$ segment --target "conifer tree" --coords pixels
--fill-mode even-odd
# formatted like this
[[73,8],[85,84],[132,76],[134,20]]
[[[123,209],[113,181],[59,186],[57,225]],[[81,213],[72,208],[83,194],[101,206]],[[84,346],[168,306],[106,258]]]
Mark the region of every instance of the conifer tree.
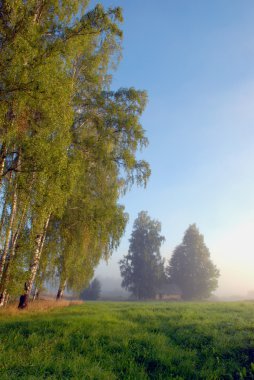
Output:
[[146,299],[154,297],[159,286],[164,280],[164,261],[160,254],[160,249],[161,245],[165,239],[161,234],[161,226],[160,222],[156,220],[152,220],[146,212],[142,211],[138,215],[137,219],[135,220],[133,230],[129,241],[130,243],[128,254],[120,261],[120,268],[122,279],[122,285],[125,289],[130,291],[138,299]]
[[200,234],[198,229],[195,224],[191,224],[184,234],[183,242],[180,245],[176,247],[170,260],[167,269],[167,273],[171,282],[177,284],[181,289],[183,293],[183,297],[188,300],[191,299],[203,299],[209,297],[213,291],[217,288],[218,284],[219,271],[210,258],[210,253],[204,242],[203,235]]

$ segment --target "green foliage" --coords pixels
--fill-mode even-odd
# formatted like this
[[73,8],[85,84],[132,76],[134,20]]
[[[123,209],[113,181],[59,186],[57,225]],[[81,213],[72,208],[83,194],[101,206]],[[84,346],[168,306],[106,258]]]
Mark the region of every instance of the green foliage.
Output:
[[50,264],[55,266],[59,276],[63,281],[67,281],[68,288],[79,291],[88,283],[93,276],[94,270],[101,258],[107,259],[118,245],[125,228],[127,217],[123,207],[117,204],[118,194],[117,177],[113,174],[101,169],[97,166],[90,175],[88,181],[85,177],[80,179],[79,186],[67,204],[65,211],[61,219],[52,220],[51,228],[48,235],[47,244],[49,244],[48,250],[52,252],[55,258],[50,260]]
[[133,295],[139,299],[144,299],[153,298],[159,285],[164,281],[164,262],[160,254],[160,247],[165,238],[160,234],[161,230],[161,226],[160,222],[151,219],[147,213],[143,211],[138,214],[137,220],[135,220],[132,234],[129,241],[130,243],[128,254],[120,261],[120,267],[121,275],[123,279],[122,286],[133,293]]
[[88,287],[83,290],[80,294],[80,298],[84,300],[96,300],[100,298],[101,289],[101,285],[99,280],[95,278],[89,285]]
[[181,289],[183,293],[183,298],[188,299],[201,299],[209,297],[213,291],[217,288],[218,284],[219,271],[212,262],[210,257],[210,253],[204,242],[204,238],[199,232],[195,224],[189,226],[185,233],[182,244],[176,247],[170,260],[167,269],[167,273],[171,282],[177,284]]
[[[0,193],[1,205],[7,205],[0,231],[0,248],[3,252],[9,230],[12,241],[7,255],[0,254],[0,262],[6,274],[7,261],[2,256],[7,256],[10,272],[0,284],[0,293],[6,288],[12,295],[26,278],[34,282],[31,270],[39,274],[35,284],[41,284],[46,280],[59,277],[61,283],[67,281],[67,286],[78,291],[92,278],[94,269],[102,257],[106,259],[118,245],[126,224],[127,217],[122,206],[118,204],[119,196],[134,183],[145,185],[150,174],[149,164],[136,158],[137,152],[148,143],[139,120],[146,104],[147,94],[143,91],[138,91],[133,88],[110,91],[112,74],[121,56],[122,32],[119,25],[124,21],[120,7],[105,9],[100,3],[88,11],[89,0],[7,1],[0,2]],[[38,237],[46,234],[43,228],[50,215],[51,220],[45,244],[37,245]],[[17,210],[11,222],[14,194],[17,200]],[[13,245],[13,236],[17,236],[17,246]]]
[[253,303],[134,303],[94,303],[90,302],[83,305],[53,310],[45,313],[27,312],[11,316],[0,310],[0,337],[1,341],[0,362],[0,379],[65,379],[128,379],[155,379],[159,380],[170,379],[222,380],[231,379],[253,379],[253,330],[254,326],[253,319],[254,307]]

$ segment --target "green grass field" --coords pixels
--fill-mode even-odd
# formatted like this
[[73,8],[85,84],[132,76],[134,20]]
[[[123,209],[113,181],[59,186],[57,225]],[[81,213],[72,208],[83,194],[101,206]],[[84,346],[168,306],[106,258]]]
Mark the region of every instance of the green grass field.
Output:
[[96,379],[100,380],[127,379],[244,379],[254,379],[254,304],[250,303],[104,303],[98,302],[52,310],[44,313],[24,312],[9,316],[2,310],[0,314],[0,379]]

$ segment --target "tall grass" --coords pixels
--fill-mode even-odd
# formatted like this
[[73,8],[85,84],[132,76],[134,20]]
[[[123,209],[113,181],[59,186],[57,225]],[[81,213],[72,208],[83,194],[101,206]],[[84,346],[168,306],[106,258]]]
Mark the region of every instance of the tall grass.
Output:
[[83,304],[83,301],[57,300],[57,301],[53,299],[44,299],[46,300],[42,300],[31,302],[30,301],[28,308],[22,310],[18,309],[18,303],[12,303],[6,306],[7,307],[0,308],[0,318],[6,316],[11,316],[15,315],[20,316],[23,314],[29,315],[32,313],[37,313],[46,312],[51,310],[65,307],[73,305],[79,305]]
[[254,379],[254,305],[250,303],[169,303],[90,303],[40,312],[31,311],[10,315],[0,312],[0,379],[106,379],[110,380],[119,379],[137,380],[142,379]]

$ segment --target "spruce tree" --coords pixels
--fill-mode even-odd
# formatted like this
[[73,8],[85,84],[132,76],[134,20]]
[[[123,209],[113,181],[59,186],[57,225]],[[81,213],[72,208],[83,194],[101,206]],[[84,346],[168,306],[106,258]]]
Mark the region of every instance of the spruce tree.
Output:
[[133,230],[129,242],[130,242],[128,254],[120,261],[120,268],[122,279],[122,286],[129,291],[138,299],[148,299],[154,297],[158,288],[164,280],[164,261],[160,254],[160,249],[161,245],[165,239],[161,234],[161,225],[159,221],[150,218],[147,212],[143,211],[138,214],[136,221],[135,219]]
[[176,247],[170,260],[167,269],[167,274],[171,282],[177,284],[181,289],[183,293],[183,298],[187,300],[196,299],[203,299],[209,297],[213,291],[217,288],[218,284],[219,271],[210,258],[210,253],[205,244],[203,235],[201,235],[195,224],[191,224],[185,232],[182,243]]

